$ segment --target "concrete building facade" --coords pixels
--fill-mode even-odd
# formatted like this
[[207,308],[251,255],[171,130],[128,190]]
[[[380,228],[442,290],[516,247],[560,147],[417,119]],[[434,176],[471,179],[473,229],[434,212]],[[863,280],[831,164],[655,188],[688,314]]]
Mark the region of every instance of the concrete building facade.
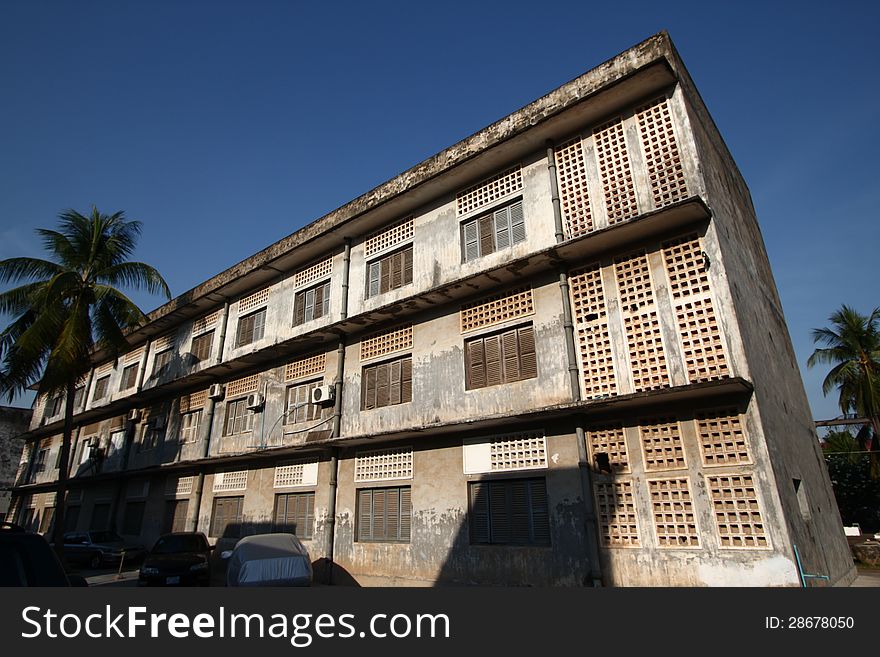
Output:
[[[748,189],[669,38],[662,32],[267,248],[149,314],[149,323],[129,336],[131,350],[114,360],[99,352],[77,398],[68,528],[114,527],[125,536],[147,542],[169,529],[199,529],[225,547],[244,534],[282,529],[302,536],[323,576],[337,583],[409,585],[443,584],[664,586],[737,585],[801,586],[801,572],[824,575],[831,584],[848,584],[855,576]],[[38,398],[16,492],[19,513],[36,519],[53,505],[61,427],[60,403]]]

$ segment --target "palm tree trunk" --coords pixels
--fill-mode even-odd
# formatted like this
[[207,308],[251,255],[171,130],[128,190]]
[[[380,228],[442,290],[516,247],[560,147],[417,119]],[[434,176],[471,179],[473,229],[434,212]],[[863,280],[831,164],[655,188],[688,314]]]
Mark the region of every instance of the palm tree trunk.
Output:
[[65,564],[64,553],[64,539],[67,484],[68,479],[73,422],[74,403],[76,380],[71,378],[67,383],[63,433],[56,499],[55,521],[53,532],[54,548],[60,560]]

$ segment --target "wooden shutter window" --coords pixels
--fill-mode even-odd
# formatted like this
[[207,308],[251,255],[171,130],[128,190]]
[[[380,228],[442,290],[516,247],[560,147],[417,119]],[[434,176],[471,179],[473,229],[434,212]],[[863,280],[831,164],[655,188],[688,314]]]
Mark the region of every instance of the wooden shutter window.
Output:
[[367,291],[367,297],[397,289],[412,282],[413,268],[413,248],[411,244],[404,249],[386,256],[375,262],[370,263],[368,268]]
[[492,215],[486,215],[478,220],[479,236],[480,256],[485,256],[495,251],[494,234],[494,223]]
[[412,402],[412,360],[410,356],[401,360],[401,403]]
[[483,482],[474,482],[469,485],[470,541],[476,544],[550,545],[548,500],[545,479],[526,479]]
[[466,389],[474,389],[518,381],[537,377],[537,362],[533,327],[529,325],[500,333],[470,340],[465,343]]
[[518,330],[518,334],[520,365],[520,379],[537,378],[537,364],[534,333],[532,325]]
[[472,389],[481,388],[486,386],[486,378],[485,374],[483,341],[480,339],[466,342],[466,385],[468,389]]
[[358,497],[358,541],[371,540],[373,535],[372,530],[372,490],[360,490]]
[[362,410],[366,410],[404,403],[412,401],[412,366],[411,357],[406,357],[363,368],[363,389]]
[[511,244],[516,244],[525,240],[526,236],[523,208],[521,200],[509,207],[510,232]]
[[463,233],[464,250],[466,263],[479,257],[479,235],[477,221],[473,220],[464,224]]
[[357,528],[357,541],[409,542],[411,537],[411,487],[401,487],[399,488],[365,489],[358,491]]

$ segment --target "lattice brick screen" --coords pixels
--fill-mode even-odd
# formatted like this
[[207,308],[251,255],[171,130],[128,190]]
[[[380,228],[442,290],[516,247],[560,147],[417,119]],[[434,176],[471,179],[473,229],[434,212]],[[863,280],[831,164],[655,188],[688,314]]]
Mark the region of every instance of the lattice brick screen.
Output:
[[604,547],[640,547],[637,514],[635,507],[632,482],[628,480],[619,480],[614,482],[598,482],[594,484],[594,489],[600,525],[600,531]]
[[207,402],[207,390],[202,390],[186,395],[181,396],[179,403],[179,411],[181,414],[203,408]]
[[660,326],[656,311],[650,311],[641,315],[625,317],[625,326],[633,378],[634,390],[639,391],[669,386],[669,378],[661,336]]
[[47,507],[55,506],[57,497],[57,492],[48,492],[43,495],[43,505]]
[[247,480],[248,470],[237,471],[221,472],[215,473],[213,481],[213,492],[220,492],[246,490],[247,486]]
[[294,287],[300,287],[329,276],[332,274],[332,268],[333,260],[332,256],[326,258],[299,271],[294,274]]
[[215,326],[219,319],[221,310],[216,310],[198,319],[194,320],[192,331],[193,335],[201,333]]
[[670,282],[670,290],[674,299],[700,294],[705,294],[709,292],[709,282],[705,267],[705,261],[699,239],[696,233],[662,243],[664,259]]
[[687,478],[675,478],[673,479],[651,480],[647,481],[651,498],[655,527],[659,547],[698,547],[700,543],[697,525]]
[[637,215],[638,211],[632,171],[626,145],[622,118],[619,118],[595,129],[593,133],[599,170],[602,182],[609,224],[613,224]]
[[492,471],[502,471],[547,468],[546,437],[540,432],[536,433],[531,432],[493,438],[490,444],[491,466]]
[[316,468],[318,462],[316,458],[308,461],[302,461],[276,466],[274,473],[274,482],[273,487],[276,488],[310,485],[315,482],[307,479],[305,475],[308,470]]
[[165,484],[165,492],[166,496],[183,496],[191,494],[193,489],[194,477],[192,476],[177,477],[177,476],[170,475],[166,477]]
[[565,223],[567,237],[572,238],[593,231],[593,222],[588,191],[588,182],[581,139],[578,137],[558,147],[555,152],[561,209]]
[[128,365],[129,364],[140,361],[144,353],[144,348],[142,347],[126,354],[123,359],[124,364]]
[[411,349],[412,348],[413,328],[411,324],[400,328],[388,330],[373,334],[361,340],[360,357],[362,361],[388,354]]
[[621,257],[615,259],[615,269],[618,286],[618,295],[621,307],[631,312],[636,312],[638,308],[652,304],[654,301],[650,271],[646,253],[642,252]]
[[411,446],[378,450],[364,451],[357,453],[355,460],[355,482],[364,482],[381,481],[397,479],[413,479],[413,454]]
[[637,110],[636,115],[645,156],[647,170],[652,190],[655,206],[659,208],[686,197],[687,187],[681,159],[673,128],[673,121],[666,98],[660,98]]
[[460,313],[460,325],[462,333],[517,318],[534,314],[534,304],[532,287],[526,286],[484,298],[461,306]]
[[728,368],[719,328],[710,298],[703,298],[680,304],[676,309],[684,356],[688,377],[691,382],[720,378],[728,376]]
[[751,462],[746,439],[738,412],[734,408],[715,412],[698,414],[696,422],[704,464],[708,466],[747,463]]
[[521,190],[523,186],[521,165],[512,168],[485,180],[457,194],[456,200],[457,206],[457,214],[460,216],[476,210],[517,191]]
[[744,475],[707,477],[708,489],[712,502],[716,524],[719,532],[721,548],[764,548],[769,546],[752,476]]
[[369,236],[365,241],[364,250],[366,259],[375,254],[386,250],[413,239],[414,231],[414,217],[409,217]]
[[325,370],[325,364],[326,358],[324,353],[314,355],[288,363],[285,367],[285,381],[289,381],[295,379],[315,374],[323,374]]
[[683,469],[687,467],[679,426],[675,418],[659,418],[648,420],[642,420],[640,424],[640,431],[646,470],[653,471],[675,469]]
[[616,394],[617,390],[610,337],[608,329],[607,313],[599,263],[569,273],[569,282],[578,336],[582,370],[586,396],[591,397]]
[[268,304],[269,288],[267,287],[239,300],[239,307],[238,305],[239,314],[242,314],[250,310]]
[[175,336],[172,334],[168,334],[155,339],[152,344],[154,353],[157,353],[173,347],[174,341]]
[[626,445],[624,429],[620,423],[601,425],[590,427],[587,432],[587,438],[591,461],[596,466],[596,453],[605,453],[608,457],[609,463],[614,473],[629,472],[628,455]]
[[256,374],[231,381],[226,384],[225,393],[226,397],[229,398],[254,392],[258,389],[259,383],[259,375]]
[[114,363],[112,362],[105,363],[95,369],[95,378],[101,377],[106,375],[113,371],[114,367]]

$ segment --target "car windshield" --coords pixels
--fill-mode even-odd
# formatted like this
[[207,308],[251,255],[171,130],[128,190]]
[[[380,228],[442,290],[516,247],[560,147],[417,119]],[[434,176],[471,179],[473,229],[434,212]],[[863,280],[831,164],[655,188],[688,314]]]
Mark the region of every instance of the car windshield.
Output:
[[123,539],[116,533],[108,531],[98,531],[94,532],[90,532],[90,536],[93,543],[113,543],[115,542],[122,543]]
[[189,552],[197,552],[206,550],[203,539],[199,536],[194,536],[180,535],[178,536],[168,536],[160,538],[156,543],[152,551],[155,554],[165,554]]

